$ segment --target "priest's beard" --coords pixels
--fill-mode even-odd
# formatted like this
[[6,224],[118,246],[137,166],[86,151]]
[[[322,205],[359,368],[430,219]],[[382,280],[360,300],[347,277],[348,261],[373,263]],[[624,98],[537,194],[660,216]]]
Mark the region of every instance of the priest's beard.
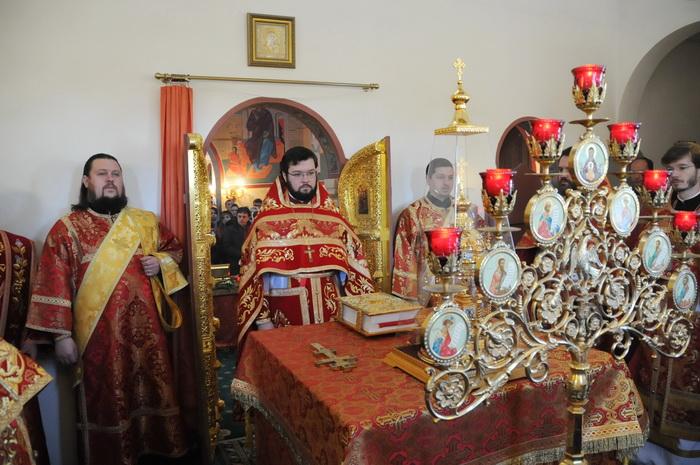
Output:
[[315,184],[309,192],[305,193],[294,189],[287,183],[287,188],[290,195],[296,200],[302,203],[309,203],[315,196],[317,191],[317,187]]
[[124,193],[117,197],[107,197],[103,196],[97,199],[93,191],[88,191],[88,206],[94,211],[101,214],[112,214],[110,215],[118,214],[127,204],[128,199]]

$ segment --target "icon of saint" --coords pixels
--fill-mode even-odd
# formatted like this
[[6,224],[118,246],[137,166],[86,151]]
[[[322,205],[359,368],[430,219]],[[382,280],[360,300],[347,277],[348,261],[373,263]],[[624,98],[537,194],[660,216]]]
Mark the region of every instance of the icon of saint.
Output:
[[622,200],[622,206],[618,209],[617,222],[620,229],[624,231],[628,230],[632,223],[634,218],[630,199],[628,195],[623,195]]
[[681,285],[678,290],[676,296],[676,302],[678,302],[678,306],[682,308],[688,308],[692,305],[694,297],[694,293],[691,289],[690,280],[689,276],[686,274],[683,278]]
[[505,258],[500,258],[496,269],[493,274],[489,286],[489,291],[494,295],[498,296],[503,294],[507,292],[506,278],[507,278],[506,262]]
[[654,242],[654,248],[647,258],[647,263],[649,269],[655,272],[663,270],[666,259],[666,252],[663,250],[661,240],[660,238],[656,238]]
[[542,212],[538,221],[537,234],[544,239],[551,239],[559,230],[559,225],[554,222],[552,211],[552,205],[551,201],[546,201]]
[[450,329],[454,324],[454,320],[451,318],[447,318],[443,320],[440,330],[440,334],[435,340],[432,345],[433,352],[444,358],[451,357],[457,353],[457,349],[452,346],[452,339]]
[[600,171],[597,165],[595,158],[595,149],[593,146],[589,146],[587,152],[587,158],[584,164],[584,168],[583,173],[585,180],[589,182],[594,182],[600,175]]

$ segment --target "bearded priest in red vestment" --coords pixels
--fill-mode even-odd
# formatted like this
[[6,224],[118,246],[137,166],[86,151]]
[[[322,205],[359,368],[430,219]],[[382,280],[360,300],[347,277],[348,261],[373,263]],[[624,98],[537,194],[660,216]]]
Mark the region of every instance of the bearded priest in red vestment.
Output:
[[342,218],[324,186],[317,182],[318,159],[312,151],[303,147],[293,147],[286,152],[280,164],[281,173],[269,191],[243,246],[238,312],[239,348],[250,328],[267,329],[289,325],[302,325],[329,321],[341,311],[339,299],[341,294],[354,295],[374,292],[374,285],[363,254],[360,241],[346,220]]
[[153,213],[127,207],[121,167],[115,158],[106,154],[96,154],[85,163],[79,203],[52,227],[45,242],[33,291],[27,323],[29,341],[54,341],[57,361],[74,366],[78,412],[78,431],[82,462],[86,464],[136,464],[140,455],[153,454],[171,457],[183,456],[187,449],[182,420],[173,387],[174,382],[165,331],[177,329],[182,319],[176,306],[169,307],[162,300],[187,284],[178,267],[182,249],[175,237],[160,224]]
[[454,203],[452,195],[454,186],[454,169],[451,162],[444,158],[434,158],[426,168],[426,180],[428,187],[428,193],[405,208],[399,215],[394,238],[394,267],[392,277],[392,293],[404,299],[417,301],[425,305],[429,298],[429,293],[423,291],[423,287],[434,279],[427,265],[428,247],[424,231],[449,225],[454,218]]

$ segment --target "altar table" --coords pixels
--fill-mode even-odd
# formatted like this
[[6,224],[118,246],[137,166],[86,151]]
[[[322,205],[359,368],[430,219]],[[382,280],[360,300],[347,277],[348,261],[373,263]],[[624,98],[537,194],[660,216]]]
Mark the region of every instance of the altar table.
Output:
[[[567,423],[565,381],[568,375],[568,353],[561,351],[550,353],[550,376],[539,385],[523,378],[510,382],[486,403],[458,420],[435,422],[425,407],[423,384],[399,370],[384,364],[382,360],[391,349],[406,342],[406,335],[366,338],[335,322],[318,325],[296,326],[267,331],[252,331],[247,338],[231,388],[233,397],[262,414],[285,441],[272,441],[264,430],[255,433],[259,455],[270,457],[292,456],[298,463],[318,465],[399,465],[537,463],[561,459],[565,447]],[[648,421],[638,394],[624,362],[618,362],[606,353],[594,350],[590,354],[592,384],[585,422],[584,449],[587,454],[619,450],[628,452],[643,445]],[[358,359],[357,367],[347,373],[314,366],[311,342],[317,342],[341,355],[354,354]]]

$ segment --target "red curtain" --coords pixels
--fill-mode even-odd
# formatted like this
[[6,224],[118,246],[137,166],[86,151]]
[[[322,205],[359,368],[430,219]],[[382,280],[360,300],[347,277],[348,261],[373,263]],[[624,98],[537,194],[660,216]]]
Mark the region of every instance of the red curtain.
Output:
[[161,87],[161,126],[162,172],[161,220],[175,235],[183,245],[187,245],[186,220],[186,214],[184,200],[184,195],[187,189],[185,175],[185,134],[192,132],[193,118],[192,114],[193,102],[192,89],[188,87],[171,85]]
[[[161,222],[174,233],[184,246],[184,255],[180,267],[188,277],[189,241],[187,231],[186,206],[183,199],[188,188],[186,181],[186,161],[185,134],[192,132],[193,120],[193,90],[187,86],[161,86],[161,137],[162,161]],[[173,363],[176,379],[178,395],[185,425],[191,438],[196,438],[198,430],[198,389],[196,377],[189,375],[196,372],[194,356],[196,344],[194,319],[191,310],[189,288],[174,294],[174,299],[183,312],[183,325],[172,337],[171,342]]]

